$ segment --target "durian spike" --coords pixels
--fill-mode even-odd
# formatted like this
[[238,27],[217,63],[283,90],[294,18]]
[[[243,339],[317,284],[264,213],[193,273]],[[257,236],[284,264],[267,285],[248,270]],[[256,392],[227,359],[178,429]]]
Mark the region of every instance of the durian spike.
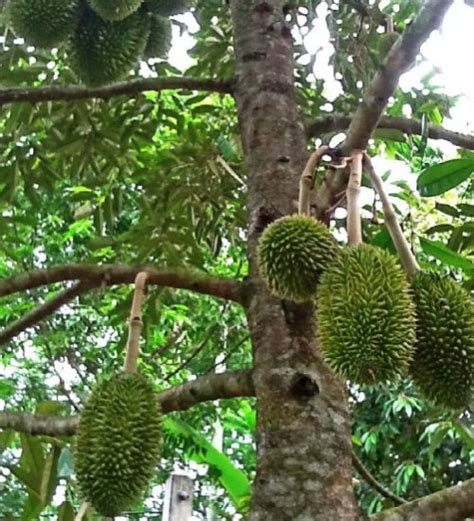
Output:
[[329,146],[323,145],[311,154],[300,178],[299,189],[299,206],[298,213],[301,215],[310,215],[310,196],[313,184],[315,170],[319,165],[320,161],[329,149]]
[[364,153],[363,163],[364,169],[370,176],[371,182],[381,201],[384,215],[384,221],[397,251],[406,274],[409,277],[420,271],[420,267],[415,258],[405,237],[404,236],[393,207],[386,192],[382,181],[375,171],[373,164],[367,153]]
[[148,276],[148,272],[141,272],[136,276],[135,283],[135,287],[129,322],[129,328],[126,352],[126,357],[123,368],[126,373],[137,373],[137,363],[139,355],[139,343],[141,331],[143,326],[142,317],[142,305],[144,300],[146,288],[146,284]]
[[348,245],[357,245],[362,244],[362,235],[360,211],[360,207],[359,203],[362,174],[362,163],[363,151],[356,149],[352,151],[350,162],[350,175],[347,187],[346,195],[347,201],[347,223]]

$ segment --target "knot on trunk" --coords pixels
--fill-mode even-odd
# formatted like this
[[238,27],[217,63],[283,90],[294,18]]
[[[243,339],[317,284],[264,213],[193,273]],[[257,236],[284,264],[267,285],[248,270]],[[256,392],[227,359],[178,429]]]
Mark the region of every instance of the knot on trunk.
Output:
[[294,375],[290,384],[290,393],[298,400],[307,400],[319,394],[320,390],[318,385],[316,381],[310,376],[306,374],[298,373]]

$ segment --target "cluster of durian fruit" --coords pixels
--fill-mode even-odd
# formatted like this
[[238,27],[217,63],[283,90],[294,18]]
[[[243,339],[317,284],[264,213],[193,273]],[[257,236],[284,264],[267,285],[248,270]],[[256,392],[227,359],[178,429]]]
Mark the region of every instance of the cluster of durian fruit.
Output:
[[365,244],[340,247],[326,226],[307,215],[293,215],[280,218],[267,227],[260,238],[258,253],[260,273],[272,293],[280,298],[302,303],[315,299],[318,329],[322,351],[326,361],[341,378],[362,385],[371,385],[394,380],[409,374],[420,393],[435,404],[450,409],[461,409],[469,406],[474,392],[474,307],[466,290],[449,276],[435,271],[419,271],[410,277],[405,275],[396,257],[381,248]]
[[27,44],[42,48],[66,47],[69,65],[80,80],[90,86],[98,86],[121,80],[143,58],[165,58],[170,50],[172,31],[170,16],[184,12],[189,6],[188,0],[8,0],[6,7],[6,16],[7,22],[17,36],[24,38]]

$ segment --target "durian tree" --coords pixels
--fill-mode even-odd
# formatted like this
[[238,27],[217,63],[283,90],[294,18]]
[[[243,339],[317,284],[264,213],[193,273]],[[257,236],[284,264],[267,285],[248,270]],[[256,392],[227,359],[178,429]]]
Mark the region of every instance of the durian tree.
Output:
[[[125,509],[129,518],[161,516],[163,482],[177,465],[195,474],[195,518],[301,520],[464,520],[474,516],[473,368],[472,291],[474,137],[442,127],[456,101],[439,90],[429,74],[409,92],[396,88],[401,75],[421,61],[420,49],[456,2],[447,0],[373,2],[296,0],[90,1],[0,0],[3,48],[0,52],[0,205],[0,271],[2,372],[0,426],[0,505],[5,518],[73,520],[82,505],[93,500],[83,519],[99,519]],[[409,165],[408,172],[395,180],[396,197],[388,196],[395,210],[380,206],[366,174],[360,181],[375,202],[361,208],[360,230],[364,245],[347,247],[345,211],[351,156],[357,150]],[[132,302],[132,284],[143,269],[148,275],[137,380],[120,373],[127,345],[127,322]],[[316,55],[303,45],[308,31],[324,20],[335,48],[331,64],[341,92],[330,100],[318,73]],[[162,462],[142,461],[143,475],[136,479],[138,459],[126,456],[161,438],[156,418],[163,413]],[[190,39],[188,69],[178,70],[167,58],[173,31],[177,47]],[[404,243],[420,272],[401,275],[407,259],[393,235],[394,219],[400,223]],[[132,506],[109,499],[133,489],[143,495]],[[458,147],[448,162],[435,140],[444,139]],[[348,344],[342,352],[325,340],[324,329]],[[386,352],[377,326],[393,323]],[[377,349],[364,349],[363,340],[372,329],[377,335]],[[410,320],[416,321],[414,354],[408,348]],[[123,476],[124,484],[103,480],[103,471]],[[414,305],[412,320],[391,316]],[[135,445],[128,422],[144,431]],[[411,283],[414,301],[404,306],[405,288]]]

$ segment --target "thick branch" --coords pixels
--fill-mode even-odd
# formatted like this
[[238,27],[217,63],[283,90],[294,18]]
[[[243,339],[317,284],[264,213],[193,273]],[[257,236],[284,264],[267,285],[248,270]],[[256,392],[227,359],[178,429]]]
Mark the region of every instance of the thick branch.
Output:
[[[351,122],[351,116],[336,114],[334,115],[317,118],[307,125],[306,130],[308,137],[318,137],[324,134],[341,131],[348,129]],[[445,129],[445,128],[433,125],[428,125],[426,130],[429,138],[434,139],[442,139],[448,141],[457,146],[467,149],[474,150],[474,135],[465,134]],[[421,135],[423,128],[422,121],[400,117],[386,116],[382,116],[378,123],[377,128],[384,129],[398,130],[409,135]]]
[[48,316],[52,314],[64,305],[67,304],[90,289],[90,285],[79,282],[72,287],[64,290],[59,293],[53,298],[36,308],[5,328],[0,333],[0,346],[7,344],[9,341],[20,333],[37,324]]
[[370,516],[370,521],[464,521],[465,519],[474,515],[474,479],[471,479],[456,486],[448,488],[395,508]]
[[232,93],[232,87],[231,82],[211,79],[198,79],[182,77],[169,77],[165,78],[150,78],[117,83],[98,88],[88,88],[80,86],[48,86],[32,88],[26,87],[20,87],[0,89],[0,105],[25,102],[32,103],[51,101],[70,101],[90,99],[94,98],[107,99],[118,96],[133,96],[145,91],[160,91],[170,89],[177,89],[195,91],[205,91],[223,93]]
[[363,101],[356,112],[349,127],[347,139],[344,146],[348,152],[356,148],[365,149],[372,134],[389,100],[398,84],[401,75],[412,67],[423,43],[427,40],[431,33],[441,25],[444,16],[455,0],[427,0],[417,17],[407,28],[402,36],[390,51],[383,66],[370,83],[365,93]]
[[[343,153],[347,155],[354,149],[366,150],[370,137],[378,124],[383,111],[398,84],[401,75],[413,65],[423,43],[430,36],[431,32],[439,27],[445,14],[455,0],[427,0],[418,15],[391,49],[384,64],[372,80],[364,94],[363,100],[351,121],[343,147]],[[319,219],[325,220],[327,210],[333,206],[347,182],[347,172],[342,170],[325,177],[326,181],[319,190],[316,205],[317,215]]]
[[[186,410],[202,402],[255,395],[251,371],[238,371],[218,374],[211,373],[186,384],[165,390],[157,395],[164,413]],[[69,436],[75,433],[79,420],[79,416],[64,417],[39,415],[29,413],[1,411],[0,416],[0,429],[9,429],[34,435],[59,436]]]
[[137,274],[141,271],[146,271],[149,275],[148,284],[186,289],[241,303],[243,302],[243,284],[235,280],[212,276],[200,271],[184,268],[157,269],[152,267],[140,266],[134,267],[119,265],[72,264],[68,265],[61,265],[47,269],[24,273],[0,281],[0,297],[50,284],[72,280],[78,280],[84,282],[90,287],[111,286],[116,284],[133,283]]

